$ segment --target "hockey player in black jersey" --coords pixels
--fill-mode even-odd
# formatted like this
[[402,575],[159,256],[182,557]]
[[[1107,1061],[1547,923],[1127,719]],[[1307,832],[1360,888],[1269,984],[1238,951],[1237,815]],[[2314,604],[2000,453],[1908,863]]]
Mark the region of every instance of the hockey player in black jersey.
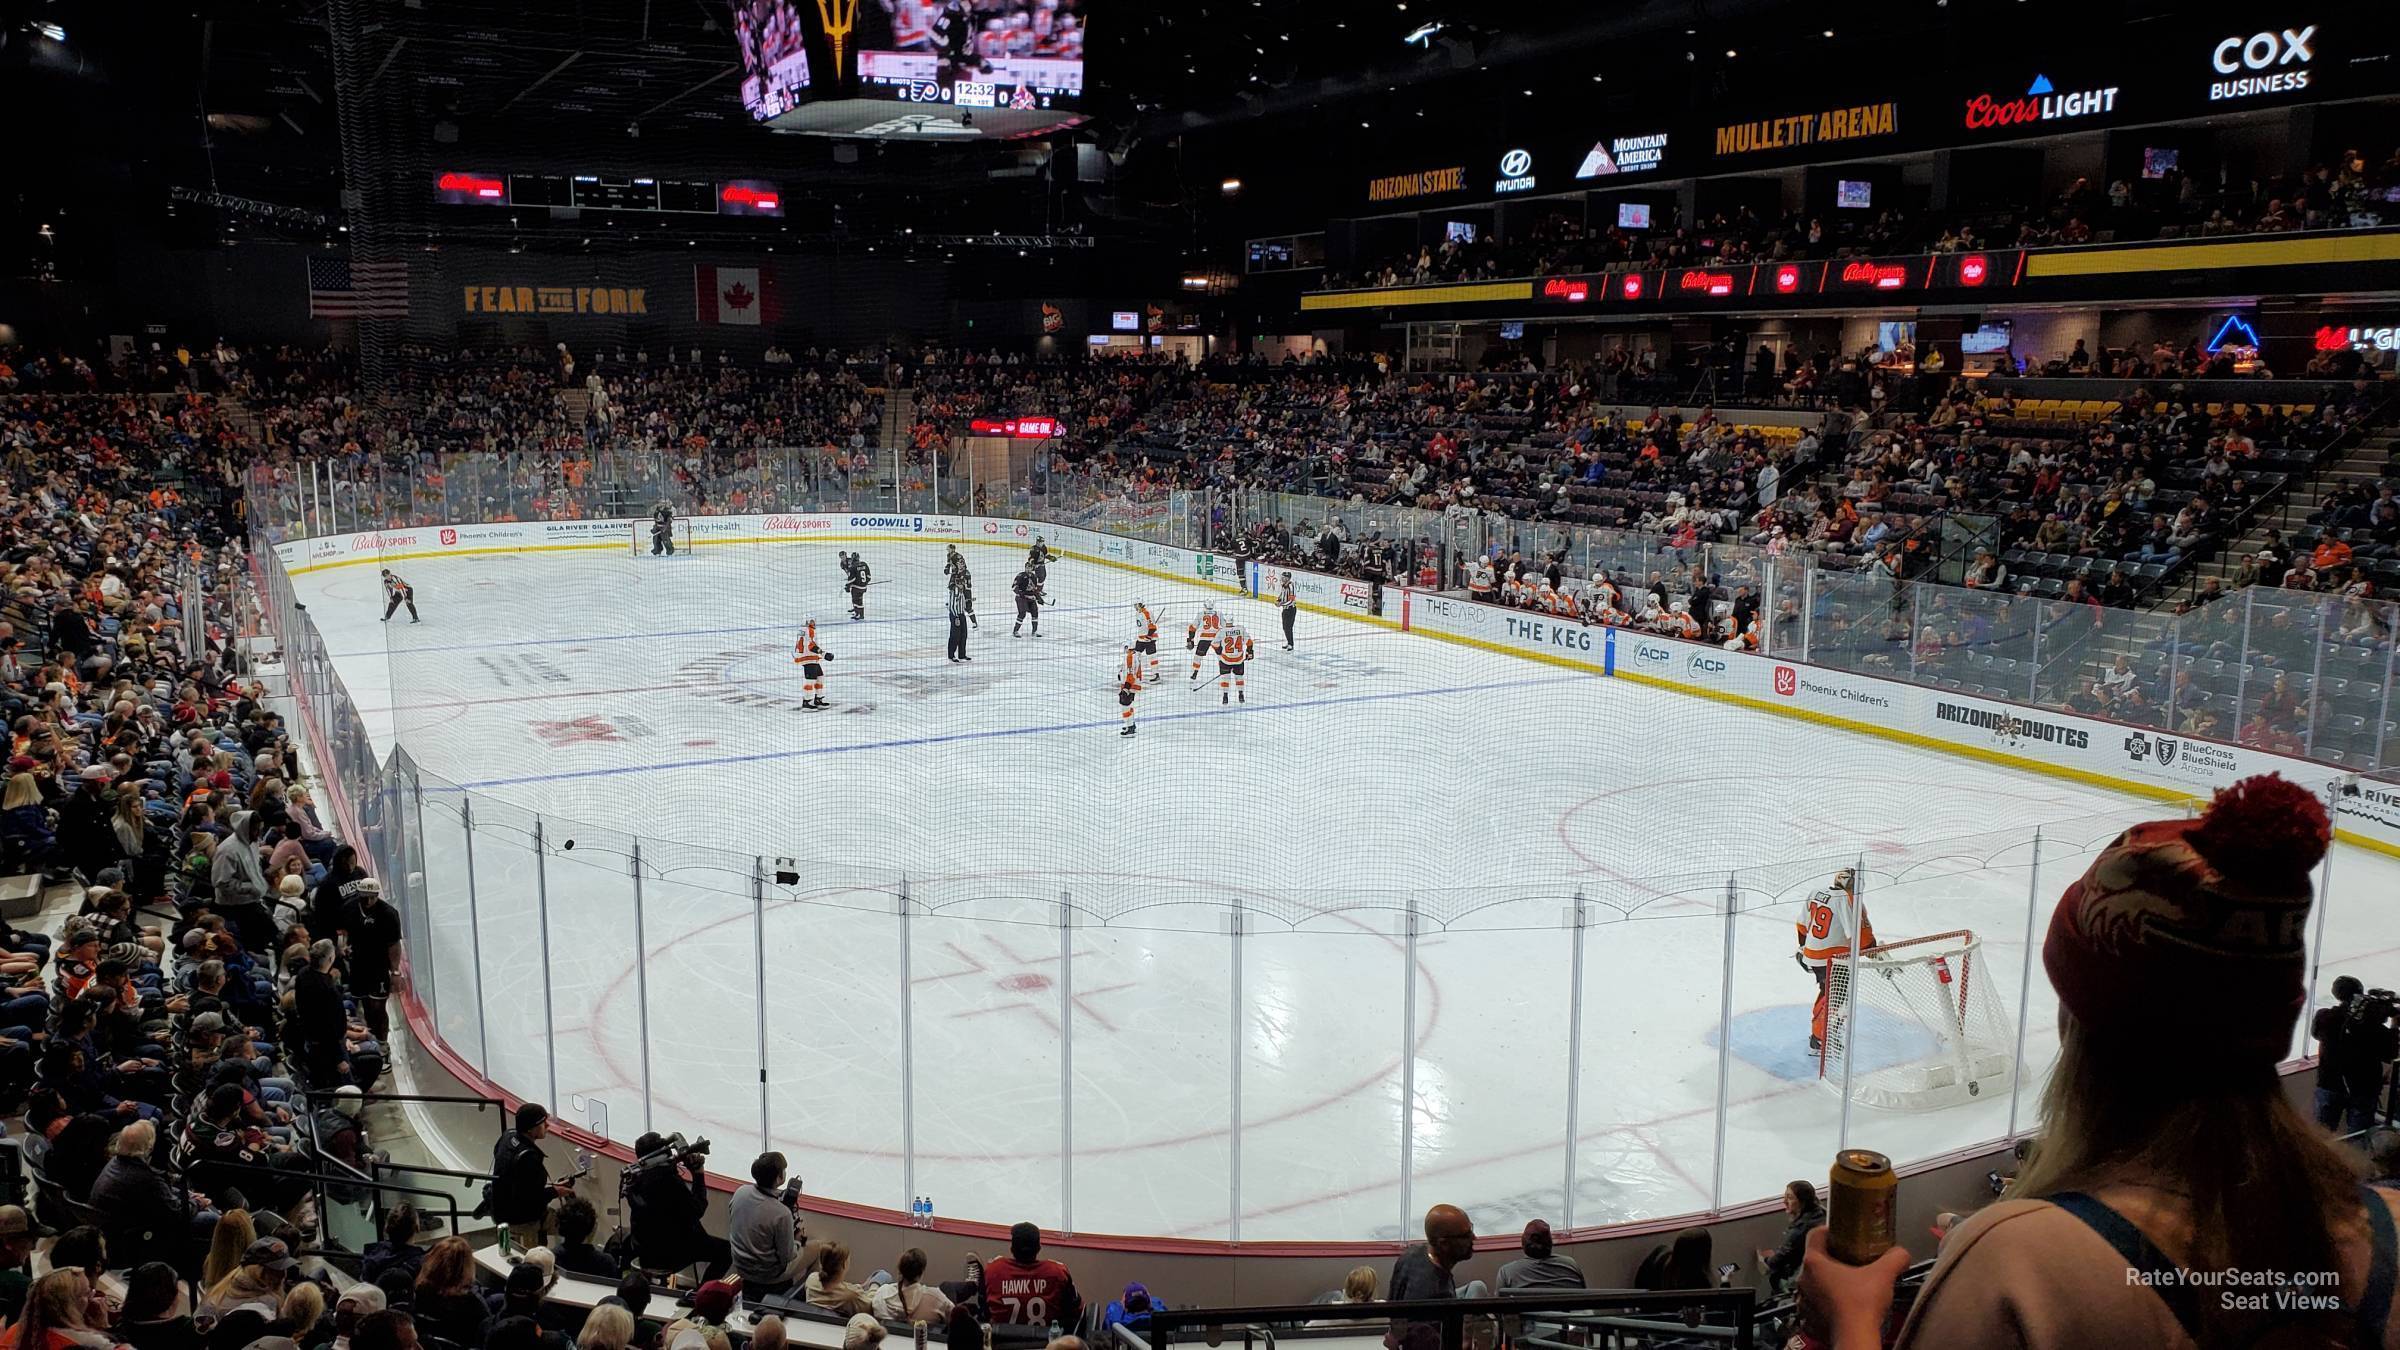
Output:
[[652,556],[672,556],[675,552],[673,537],[673,527],[674,513],[671,504],[662,500],[654,507],[650,532]]
[[1047,567],[1053,555],[1043,538],[1037,534],[1034,542],[1027,555],[1026,568],[1032,573],[1037,589],[1046,589]]
[[1040,608],[1043,588],[1030,563],[1018,573],[1011,584],[1016,603],[1016,620],[1012,627],[1012,637],[1021,636],[1020,629],[1030,619],[1032,626],[1032,636],[1039,638]]
[[872,582],[871,570],[861,554],[842,552],[840,558],[851,606],[851,620],[856,621],[865,619],[864,600],[866,589]]

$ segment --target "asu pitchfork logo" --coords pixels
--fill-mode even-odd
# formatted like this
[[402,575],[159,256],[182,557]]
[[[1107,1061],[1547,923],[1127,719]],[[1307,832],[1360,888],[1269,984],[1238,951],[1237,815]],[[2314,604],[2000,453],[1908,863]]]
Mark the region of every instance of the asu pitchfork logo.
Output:
[[855,27],[859,0],[816,0],[816,6],[830,46],[837,79],[843,69],[846,40]]

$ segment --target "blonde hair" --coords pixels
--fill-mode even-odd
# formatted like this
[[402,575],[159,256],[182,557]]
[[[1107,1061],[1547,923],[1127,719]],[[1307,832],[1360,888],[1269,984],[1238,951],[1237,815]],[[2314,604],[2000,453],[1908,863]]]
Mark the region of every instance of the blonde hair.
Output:
[[15,809],[26,806],[40,806],[43,800],[38,781],[31,772],[21,772],[8,778],[4,796],[0,796],[0,809]]
[[577,1336],[576,1343],[580,1350],[626,1350],[635,1335],[636,1325],[632,1314],[621,1305],[605,1303],[594,1307]]
[[1345,1278],[1342,1289],[1344,1301],[1354,1303],[1375,1302],[1378,1285],[1378,1274],[1372,1266],[1362,1265],[1352,1269]]
[[51,1270],[33,1283],[27,1293],[24,1310],[17,1327],[17,1345],[44,1350],[53,1331],[91,1329],[86,1313],[92,1291],[91,1281],[79,1268]]
[[292,1286],[282,1299],[279,1309],[280,1320],[290,1323],[292,1329],[286,1334],[296,1341],[306,1341],[309,1333],[322,1318],[325,1311],[324,1293],[321,1287],[313,1281],[303,1280]]
[[214,1288],[239,1268],[243,1256],[256,1237],[253,1219],[247,1210],[239,1208],[224,1212],[212,1233],[210,1247],[203,1264],[201,1284],[204,1289]]

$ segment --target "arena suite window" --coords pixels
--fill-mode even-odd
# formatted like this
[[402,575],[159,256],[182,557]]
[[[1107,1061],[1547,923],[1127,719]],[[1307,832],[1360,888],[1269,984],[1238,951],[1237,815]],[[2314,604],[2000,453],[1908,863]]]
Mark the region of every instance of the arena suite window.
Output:
[[621,1178],[634,1246],[645,1269],[677,1269],[701,1262],[706,1280],[721,1279],[731,1264],[729,1239],[707,1233],[702,1222],[707,1209],[705,1162],[711,1143],[705,1138],[687,1143],[681,1133],[663,1137],[653,1132],[641,1135],[635,1142],[636,1158]]
[[2328,1128],[2352,1133],[2367,1128],[2374,1118],[2387,1067],[2400,1053],[2400,1031],[2393,1025],[2400,1014],[2400,996],[2387,989],[2366,989],[2358,978],[2345,975],[2333,981],[2334,1004],[2315,1013],[2310,1032],[2318,1043],[2320,1060],[2316,1099],[2318,1121]]

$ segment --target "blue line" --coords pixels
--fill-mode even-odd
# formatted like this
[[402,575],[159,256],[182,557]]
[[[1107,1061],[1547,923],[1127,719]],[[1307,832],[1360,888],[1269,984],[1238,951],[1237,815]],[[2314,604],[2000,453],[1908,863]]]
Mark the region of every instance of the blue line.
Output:
[[[594,769],[476,781],[458,785],[463,791],[690,768],[741,764],[860,751],[926,746],[1052,732],[1106,729],[1120,725],[1120,719],[1113,716],[1095,720],[942,734],[929,736]],[[1192,712],[1165,714],[1144,720],[1164,722],[1234,714],[1269,713],[1463,693],[1529,688],[1593,678],[1587,675],[1565,675],[1426,689],[1337,696],[1289,703],[1224,705]]]
[[[609,635],[516,640],[434,646],[388,647],[331,653],[332,659],[383,658],[388,660],[412,655],[546,645],[577,645],[671,637],[706,637],[771,631],[795,632],[803,620],[751,626],[656,631]],[[850,628],[893,625],[946,623],[946,615],[852,621],[844,617],[824,620],[819,626],[828,633]],[[1120,609],[1119,604],[1071,607],[1055,606],[1044,608],[1044,616]],[[838,613],[846,609],[846,599],[826,607]],[[995,616],[1005,620],[1013,615],[1013,598],[1008,611]],[[1131,600],[1121,606],[1130,609]]]

